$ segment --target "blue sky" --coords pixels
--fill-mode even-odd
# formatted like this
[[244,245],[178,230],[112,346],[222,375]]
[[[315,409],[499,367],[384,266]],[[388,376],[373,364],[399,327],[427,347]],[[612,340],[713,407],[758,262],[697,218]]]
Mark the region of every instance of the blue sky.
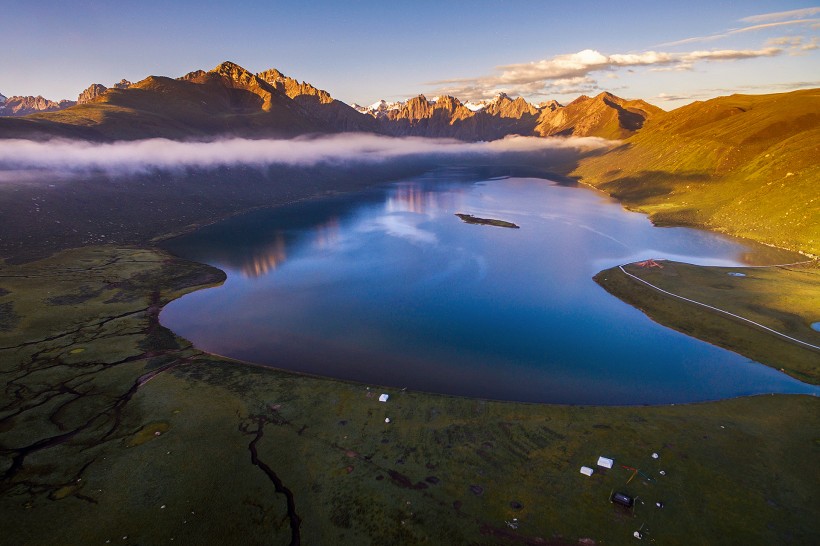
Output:
[[51,99],[73,98],[92,82],[109,86],[123,78],[136,82],[150,74],[176,77],[194,69],[209,69],[228,59],[254,72],[273,67],[296,79],[309,81],[347,103],[369,104],[379,99],[398,100],[421,93],[431,96],[445,92],[466,100],[485,98],[501,90],[537,102],[553,98],[566,103],[582,93],[593,94],[605,89],[624,97],[645,99],[667,109],[700,99],[737,92],[761,93],[820,86],[820,3],[780,1],[590,2],[517,1],[511,0],[456,2],[417,0],[413,2],[364,1],[324,2],[237,1],[232,4],[202,0],[120,2],[42,0],[35,5],[20,1],[4,2],[0,40],[0,91],[5,95],[42,95]]

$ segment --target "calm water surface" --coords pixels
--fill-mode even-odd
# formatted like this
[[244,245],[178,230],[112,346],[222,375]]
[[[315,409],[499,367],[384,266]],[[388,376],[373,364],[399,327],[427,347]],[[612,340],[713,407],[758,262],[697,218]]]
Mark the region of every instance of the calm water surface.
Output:
[[[509,178],[464,182],[469,173],[452,169],[369,191],[241,215],[168,242],[165,246],[177,255],[218,266],[229,275],[223,286],[195,292],[169,304],[160,315],[162,323],[206,351],[301,372],[403,388],[496,399],[577,404],[651,404],[708,400],[771,392],[818,394],[820,389],[802,383],[772,369],[658,325],[601,289],[590,278],[601,269],[638,259],[665,258],[701,264],[730,265],[772,263],[792,257],[715,234],[684,228],[653,228],[644,215],[626,212],[615,202],[595,192],[532,178]],[[458,212],[513,221],[521,230],[464,224],[453,214]]]

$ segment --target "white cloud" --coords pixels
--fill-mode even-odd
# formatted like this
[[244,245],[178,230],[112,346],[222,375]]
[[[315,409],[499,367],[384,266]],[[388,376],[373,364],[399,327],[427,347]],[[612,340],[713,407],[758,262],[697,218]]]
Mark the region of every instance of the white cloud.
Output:
[[814,38],[810,43],[802,44],[804,45],[800,46],[800,50],[803,51],[815,50],[819,48],[818,42],[819,42],[818,38]]
[[780,55],[784,51],[776,47],[766,47],[758,50],[744,49],[699,50],[686,53],[673,53],[658,51],[647,51],[639,53],[605,55],[596,50],[587,49],[576,53],[559,55],[540,61],[499,66],[497,75],[433,82],[432,85],[439,85],[437,93],[454,95],[463,100],[479,100],[489,98],[500,92],[512,95],[530,96],[581,93],[587,93],[598,89],[597,81],[590,75],[596,72],[612,72],[623,68],[646,67],[655,71],[676,71],[691,70],[696,62],[728,61]]
[[671,47],[693,43],[713,41],[744,33],[789,26],[805,26],[815,30],[820,19],[814,18],[812,19],[799,19],[784,21],[770,22],[728,30],[721,33],[705,36],[692,37],[665,43],[658,44],[658,47]]
[[781,37],[771,38],[765,41],[765,45],[772,47],[798,47],[802,45],[804,40],[804,36],[783,36]]
[[820,14],[820,7],[808,7],[810,8],[805,8],[786,11],[769,13],[751,16],[740,19],[740,21],[753,24],[790,19],[800,19],[814,16],[815,15]]
[[702,60],[734,60],[773,56],[780,55],[784,50],[774,47],[768,47],[758,50],[711,50],[693,51],[689,53],[681,55],[679,58],[683,63],[687,63]]
[[[237,138],[202,142],[186,142],[158,139],[104,143],[92,143],[84,141],[56,140],[41,142],[15,139],[3,140],[0,149],[0,175],[13,173],[15,178],[23,171],[37,170],[83,172],[99,170],[115,174],[141,172],[153,169],[208,168],[238,165],[264,166],[274,164],[309,166],[320,164],[372,163],[414,156],[447,156],[464,155],[487,156],[509,153],[576,153],[612,146],[614,142],[594,137],[566,138],[509,137],[491,142],[466,142],[454,140],[407,137],[395,138],[358,133],[311,138],[254,140]],[[7,176],[0,176],[0,180],[12,180]]]

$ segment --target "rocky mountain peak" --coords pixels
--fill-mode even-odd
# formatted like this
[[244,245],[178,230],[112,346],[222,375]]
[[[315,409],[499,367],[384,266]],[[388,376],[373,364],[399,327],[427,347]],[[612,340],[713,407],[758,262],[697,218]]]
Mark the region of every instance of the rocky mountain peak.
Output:
[[244,68],[230,61],[225,61],[210,71],[210,72],[230,79],[243,85],[247,85],[251,83],[255,76]]
[[486,113],[494,116],[498,116],[504,118],[514,118],[519,119],[526,115],[534,116],[538,113],[538,109],[519,96],[514,100],[504,93],[499,93],[485,108]]
[[126,89],[132,86],[134,84],[133,83],[125,79],[121,79],[121,81],[113,85],[113,88],[120,89]]
[[585,102],[586,102],[592,99],[589,96],[585,95],[581,95],[566,106],[568,106]]
[[290,79],[281,72],[275,68],[271,68],[257,74],[257,78],[258,77],[262,79],[271,84],[273,84]]
[[549,100],[551,101],[546,101],[539,104],[538,107],[539,109],[543,110],[545,109],[550,111],[554,111],[563,106],[555,100]]
[[456,98],[449,95],[444,95],[442,96],[436,97],[436,107],[446,109],[452,112],[463,104]]
[[77,104],[84,104],[90,102],[99,96],[105,93],[109,89],[102,84],[94,83],[86,89],[80,93],[77,100]]

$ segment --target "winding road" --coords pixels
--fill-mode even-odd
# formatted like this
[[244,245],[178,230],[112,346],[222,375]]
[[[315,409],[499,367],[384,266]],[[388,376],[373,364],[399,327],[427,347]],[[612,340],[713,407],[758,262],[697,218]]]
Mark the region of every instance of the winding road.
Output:
[[809,343],[790,336],[749,319],[714,306],[675,294],[650,283],[628,272],[624,269],[624,265],[630,264],[622,264],[617,267],[626,275],[656,290],[669,296],[683,300],[735,318],[751,324],[788,340],[810,348],[815,350],[820,351],[820,346]]

